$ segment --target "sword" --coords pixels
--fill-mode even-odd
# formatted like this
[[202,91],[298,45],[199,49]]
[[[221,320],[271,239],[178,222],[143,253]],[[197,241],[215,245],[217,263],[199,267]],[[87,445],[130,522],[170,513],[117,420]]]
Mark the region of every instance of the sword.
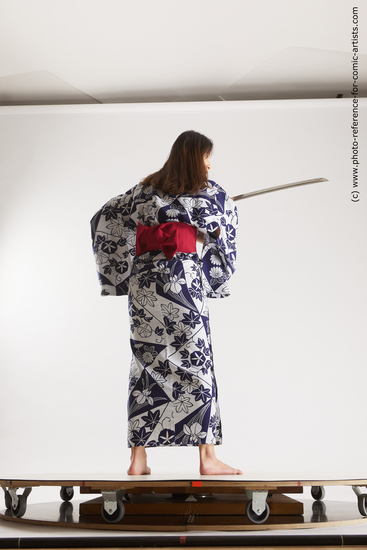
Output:
[[316,178],[288,184],[272,187],[244,194],[238,195],[231,198],[236,201],[240,200],[254,196],[268,193],[284,189],[305,185],[329,181],[328,179],[324,178]]

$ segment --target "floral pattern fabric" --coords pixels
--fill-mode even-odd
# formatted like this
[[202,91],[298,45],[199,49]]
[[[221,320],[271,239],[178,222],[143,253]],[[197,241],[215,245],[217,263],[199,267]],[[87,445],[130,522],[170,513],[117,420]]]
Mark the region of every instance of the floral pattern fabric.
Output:
[[[221,443],[222,435],[217,387],[215,377],[211,344],[207,297],[217,298],[229,295],[227,281],[235,270],[236,260],[236,244],[237,212],[233,202],[221,187],[210,180],[209,186],[197,195],[164,195],[152,186],[144,187],[138,184],[126,193],[110,200],[91,220],[93,245],[103,295],[128,295],[132,357],[129,379],[128,416],[128,446],[180,446]],[[205,234],[201,259],[196,252],[187,253],[177,252],[170,261],[161,250],[151,251],[137,257],[135,253],[136,230],[138,223],[151,226],[166,222],[188,223]]]

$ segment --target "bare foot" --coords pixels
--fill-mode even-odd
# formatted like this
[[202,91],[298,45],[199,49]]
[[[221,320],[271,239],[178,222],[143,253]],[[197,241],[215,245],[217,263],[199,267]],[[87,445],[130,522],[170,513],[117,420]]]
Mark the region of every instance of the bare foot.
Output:
[[132,463],[127,471],[127,474],[130,475],[149,475],[151,474],[151,470],[148,466],[140,468],[138,465]]
[[199,470],[201,475],[243,475],[243,472],[240,470],[229,466],[216,458],[214,449],[214,445],[199,445],[200,459],[200,468]]
[[147,475],[151,474],[151,470],[147,464],[147,457],[145,447],[133,447],[131,450],[130,468],[126,471],[128,475]]
[[243,472],[241,470],[233,468],[222,462],[217,459],[212,460],[214,461],[209,461],[205,464],[200,464],[200,474],[203,475],[243,475]]

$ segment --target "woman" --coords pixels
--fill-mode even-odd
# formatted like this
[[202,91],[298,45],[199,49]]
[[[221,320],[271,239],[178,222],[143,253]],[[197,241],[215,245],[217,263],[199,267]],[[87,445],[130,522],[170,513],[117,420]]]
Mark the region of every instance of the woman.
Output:
[[[93,245],[103,295],[128,295],[131,335],[132,360],[131,364],[128,407],[128,445],[131,449],[131,463],[127,473],[137,475],[151,473],[147,463],[146,447],[167,446],[199,446],[200,474],[242,474],[242,472],[218,461],[213,447],[222,442],[221,425],[210,338],[207,297],[223,297],[229,295],[227,281],[235,269],[237,213],[233,202],[219,186],[208,178],[213,142],[194,130],[182,133],[173,144],[169,158],[161,170],[151,175],[124,194],[110,200],[91,220]],[[202,257],[199,259],[196,249],[196,239],[203,241]]]

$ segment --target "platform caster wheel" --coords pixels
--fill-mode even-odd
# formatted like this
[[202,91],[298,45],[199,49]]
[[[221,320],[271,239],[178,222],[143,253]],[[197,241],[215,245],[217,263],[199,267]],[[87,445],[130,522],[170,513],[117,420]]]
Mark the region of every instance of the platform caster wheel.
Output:
[[8,490],[7,491],[6,489],[4,499],[5,497],[5,503],[6,509],[10,510],[12,507],[12,499],[10,494]]
[[60,495],[61,499],[65,502],[71,501],[74,495],[74,491],[73,487],[61,487],[60,491]]
[[311,487],[311,494],[314,499],[318,501],[323,500],[325,496],[325,491],[324,487],[320,486],[315,486]]
[[269,506],[267,502],[265,504],[265,509],[263,513],[259,515],[257,515],[254,511],[252,507],[252,501],[249,501],[246,507],[246,514],[249,520],[253,523],[257,524],[261,524],[263,523],[269,518],[270,512]]
[[362,516],[367,516],[367,494],[361,494],[359,495],[358,496],[358,507],[359,511]]
[[27,500],[25,496],[23,495],[19,495],[18,498],[18,503],[15,509],[13,506],[11,509],[13,517],[20,518],[25,514],[27,506]]
[[117,523],[123,519],[125,512],[125,507],[122,501],[117,501],[117,509],[111,514],[110,514],[105,510],[104,505],[102,505],[101,514],[104,520],[108,523]]

